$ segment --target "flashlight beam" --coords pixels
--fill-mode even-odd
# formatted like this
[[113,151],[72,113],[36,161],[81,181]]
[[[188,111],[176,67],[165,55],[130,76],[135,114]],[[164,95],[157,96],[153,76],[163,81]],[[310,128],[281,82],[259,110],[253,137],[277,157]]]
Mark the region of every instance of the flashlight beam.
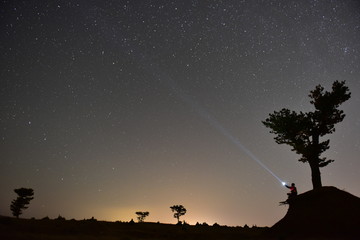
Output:
[[[203,118],[213,127],[221,133],[227,138],[235,145],[249,156],[253,160],[269,173],[282,184],[284,182],[274,173],[261,161],[236,138],[215,119],[209,114],[195,101],[188,95],[178,87],[175,81],[162,69],[154,62],[149,60],[146,55],[144,55],[142,51],[132,51],[132,58],[141,65],[144,70],[148,72],[153,76],[155,80],[159,81],[168,86],[180,99],[186,103],[191,107]],[[137,49],[135,45],[133,49]]]
[[189,105],[203,118],[213,127],[217,130],[223,135],[227,138],[253,160],[269,173],[283,185],[283,181],[274,173],[248,149],[240,142],[238,138],[235,137],[226,129],[215,119],[202,108],[200,107],[198,103],[193,100],[192,99],[192,98],[180,90],[180,88],[176,87],[175,83],[172,80],[172,88],[181,99]]

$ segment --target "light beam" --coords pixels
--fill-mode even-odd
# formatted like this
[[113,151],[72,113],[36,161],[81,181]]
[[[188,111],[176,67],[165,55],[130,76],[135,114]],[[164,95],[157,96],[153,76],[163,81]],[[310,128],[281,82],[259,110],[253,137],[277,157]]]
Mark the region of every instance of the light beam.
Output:
[[[132,58],[139,62],[145,71],[149,72],[153,76],[155,80],[159,81],[168,86],[182,101],[186,103],[191,107],[205,120],[213,127],[232,142],[236,146],[241,150],[247,154],[251,159],[257,163],[264,169],[274,177],[280,184],[284,185],[282,180],[273,172],[249,150],[235,137],[214,118],[203,108],[187,94],[181,89],[173,79],[154,62],[150,61],[144,53],[140,51],[132,51]],[[133,48],[136,49],[136,47]]]
[[238,138],[235,137],[225,128],[203,108],[189,96],[182,91],[179,87],[177,87],[175,82],[171,80],[172,89],[176,94],[176,95],[189,105],[204,119],[213,127],[217,130],[224,136],[230,140],[230,141],[247,155],[269,173],[278,181],[283,185],[285,185],[285,183],[272,171],[258,158],[247,148],[240,142]]

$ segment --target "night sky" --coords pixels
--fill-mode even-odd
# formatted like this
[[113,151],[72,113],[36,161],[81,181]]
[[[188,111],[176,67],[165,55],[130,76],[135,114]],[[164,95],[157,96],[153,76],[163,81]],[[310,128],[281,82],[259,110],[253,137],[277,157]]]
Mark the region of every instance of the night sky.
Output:
[[308,95],[319,83],[329,91],[334,80],[345,80],[352,94],[351,98],[340,107],[346,112],[345,120],[336,126],[336,132],[325,137],[330,139],[330,149],[323,155],[336,161],[322,169],[323,185],[333,185],[360,197],[360,127],[360,3],[356,1],[297,1],[239,1],[170,1],[127,1],[115,0],[31,1],[2,0],[0,4],[0,74],[1,78],[0,107],[0,215],[12,216],[9,205],[16,196],[12,189],[23,187],[34,188],[35,198],[21,217],[56,218],[59,214],[67,219],[81,219],[94,217],[99,220],[126,221],[136,217],[135,211],[150,211],[150,216],[144,221],[176,223],[169,206],[183,204],[189,212],[180,219],[192,224],[203,222],[235,226],[252,225],[271,226],[283,217],[287,210],[287,206],[278,206],[278,202],[285,200],[287,191],[273,175],[254,159],[259,160],[280,179],[289,183],[295,182],[300,193],[312,189],[309,165],[296,161],[301,157],[290,151],[290,146],[276,144],[273,137],[261,122],[267,118],[268,114],[285,107],[297,111],[313,111]]

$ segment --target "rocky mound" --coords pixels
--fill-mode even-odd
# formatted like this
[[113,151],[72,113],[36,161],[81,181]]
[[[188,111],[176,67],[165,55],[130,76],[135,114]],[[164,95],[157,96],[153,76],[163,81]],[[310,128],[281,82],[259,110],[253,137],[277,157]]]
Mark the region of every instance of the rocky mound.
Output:
[[290,201],[288,211],[284,218],[275,224],[270,230],[271,235],[285,239],[288,237],[292,238],[313,237],[318,237],[346,239],[360,239],[360,198],[334,187],[323,187],[316,190],[312,190],[299,195]]

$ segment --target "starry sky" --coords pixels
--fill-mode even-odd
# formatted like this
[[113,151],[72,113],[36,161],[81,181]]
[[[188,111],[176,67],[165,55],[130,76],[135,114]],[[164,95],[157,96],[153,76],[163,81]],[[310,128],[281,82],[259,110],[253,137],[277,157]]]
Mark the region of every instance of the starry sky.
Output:
[[63,216],[67,219],[95,218],[110,221],[136,219],[135,211],[150,211],[146,221],[169,223],[176,223],[169,206],[182,203],[188,211],[181,219],[193,224],[203,222],[234,226],[250,225],[271,226],[285,215],[287,206],[278,206],[279,201],[285,200],[288,190],[281,185],[276,177],[289,183],[295,182],[300,193],[312,189],[309,166],[296,160],[300,158],[288,146],[275,144],[273,137],[261,122],[273,111],[287,108],[297,111],[313,111],[307,94],[320,83],[328,91],[335,80],[345,80],[353,96],[341,106],[346,114],[344,121],[336,126],[336,132],[326,137],[331,139],[330,148],[324,155],[336,161],[322,169],[323,185],[333,185],[360,197],[360,164],[359,160],[360,130],[360,5],[358,1],[292,0],[287,1],[259,0],[178,1],[164,0],[131,1],[111,0],[34,1],[2,0],[0,4],[0,74],[1,78],[0,107],[0,215],[11,216],[9,205],[16,196],[12,189],[23,187],[34,188],[35,198],[22,216],[39,218]]

